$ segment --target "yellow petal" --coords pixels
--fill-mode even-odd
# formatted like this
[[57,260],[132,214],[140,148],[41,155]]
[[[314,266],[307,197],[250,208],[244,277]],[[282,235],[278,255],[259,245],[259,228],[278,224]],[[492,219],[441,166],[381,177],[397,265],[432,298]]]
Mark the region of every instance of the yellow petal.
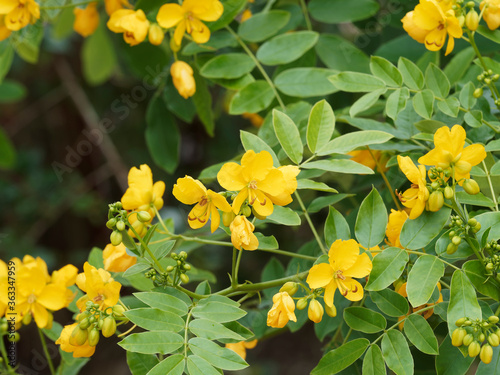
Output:
[[369,257],[366,253],[362,253],[357,259],[355,264],[351,267],[343,272],[343,275],[349,277],[361,278],[369,275],[372,269],[372,262]]
[[321,263],[313,266],[310,270],[308,276],[306,280],[310,288],[315,289],[327,286],[332,280],[333,278],[334,271],[330,265],[325,263]]
[[19,2],[18,0],[4,0],[0,1],[0,14],[6,14],[10,12],[18,6]]
[[233,202],[232,207],[233,212],[237,215],[238,215],[242,204],[243,204],[248,197],[248,193],[249,189],[245,188],[246,189],[241,190],[236,197]]
[[33,315],[33,316],[38,327],[42,329],[46,327],[49,321],[49,312],[41,304],[35,303],[34,303],[31,308]]
[[359,254],[359,244],[354,240],[351,239],[346,241],[340,240],[336,240],[332,245],[328,253],[329,257],[329,261],[331,266],[334,270],[340,270],[344,271],[352,267],[355,263],[358,258]]
[[[455,158],[459,153],[461,153],[465,144],[466,134],[465,130],[462,126],[458,125],[454,125],[450,131],[448,127],[443,127],[437,130],[438,133],[442,129],[449,133],[449,142],[448,148],[451,148],[451,152]],[[440,146],[436,145],[436,147],[441,147],[445,148],[444,145]]]
[[217,179],[220,185],[225,189],[231,191],[239,191],[247,186],[248,181],[243,178],[242,173],[243,168],[239,164],[232,162],[223,165],[217,175]]
[[428,33],[425,39],[425,46],[428,50],[433,51],[437,51],[441,49],[444,45],[446,38],[447,34],[446,29],[440,29],[442,30],[436,28],[436,29],[432,30],[429,34]]
[[117,304],[120,296],[119,293],[120,293],[121,285],[119,282],[113,281],[111,282],[106,284],[105,287],[105,298],[104,302],[106,306],[113,306]]
[[158,24],[164,28],[170,28],[175,26],[184,20],[185,12],[179,4],[172,3],[168,3],[170,4],[165,4],[161,6],[158,12],[157,16],[157,20]]
[[421,215],[425,208],[425,201],[418,199],[416,199],[414,204],[410,212],[409,217],[411,220],[415,219]]
[[267,217],[272,214],[274,209],[273,203],[271,199],[265,195],[262,191],[258,190],[253,190],[249,189],[250,193],[249,199],[250,203],[259,216]]
[[185,176],[184,178],[179,178],[173,188],[172,192],[176,199],[185,204],[191,205],[200,202],[205,196],[206,198],[207,191],[204,185],[200,181],[196,180],[189,176]]
[[245,342],[243,342],[244,347],[248,349],[252,349],[255,348],[258,342],[258,340],[256,339],[253,340]]
[[192,36],[194,41],[199,44],[203,44],[209,41],[210,37],[211,34],[209,29],[205,24],[200,21],[196,19],[195,19],[190,22],[192,28],[191,33]]
[[188,216],[188,220],[189,226],[193,229],[198,229],[204,226],[208,221],[210,216],[209,205],[208,203],[203,204],[205,205],[196,204],[191,211]]
[[[164,194],[165,190],[165,183],[162,181],[158,181],[154,183],[153,188],[153,194],[156,199],[162,198]],[[157,206],[157,209],[159,209],[162,207],[158,208]]]
[[287,187],[288,187],[284,177],[282,171],[275,169],[271,169],[265,176],[265,178],[261,179],[257,184],[257,188],[265,193],[273,196],[277,196],[288,190]]
[[209,189],[207,192],[207,195],[209,199],[216,207],[224,212],[229,212],[233,209],[231,207],[224,196]]
[[210,204],[210,209],[211,213],[210,218],[211,216],[211,230],[212,234],[214,231],[218,229],[220,222],[220,215],[215,205],[214,204]]
[[347,278],[344,282],[344,283],[349,289],[346,296],[345,296],[348,300],[353,301],[358,301],[362,299],[364,294],[363,288],[361,284],[357,281],[355,279]]
[[479,144],[473,144],[463,149],[460,161],[464,161],[468,162],[471,166],[474,166],[478,164],[483,160],[486,158],[486,154],[484,146],[483,146]]
[[[115,11],[110,17],[110,18],[107,23],[108,28],[112,31],[116,33],[120,33],[124,31],[124,29],[121,24],[123,18],[130,15],[134,14],[134,11],[129,9],[122,9]],[[132,171],[132,169],[138,169],[134,167],[133,167],[129,173],[129,182],[130,180],[130,174]]]
[[183,7],[186,11],[190,11],[195,17],[205,21],[211,22],[215,21],[221,17],[223,13],[224,9],[222,3],[218,0],[185,0],[183,3]]
[[44,288],[42,292],[37,298],[37,302],[47,308],[53,311],[59,310],[66,306],[66,288],[61,284],[49,284]]
[[[127,190],[121,200],[124,209],[131,210],[138,208],[142,205],[151,203],[151,201],[153,190],[153,179],[151,169],[146,164],[142,164],[138,170],[136,167],[131,168],[128,177],[129,188]],[[130,10],[119,10],[113,14],[113,15],[119,12],[134,12]]]
[[243,174],[247,181],[255,180],[260,181],[264,180],[270,171],[273,167],[273,160],[269,152],[265,151],[262,151],[256,154],[253,150],[248,150],[244,155],[241,160],[241,164],[243,168]]
[[334,303],[334,296],[338,286],[335,280],[336,279],[332,279],[328,285],[325,288],[324,300],[325,304],[329,306],[329,307],[333,307]]
[[420,173],[418,169],[413,162],[410,157],[406,156],[401,156],[399,154],[397,158],[399,166],[402,172],[405,174],[409,181],[415,184],[418,184],[420,178]]
[[182,40],[186,30],[186,21],[182,20],[177,26],[174,32],[174,40],[175,44],[179,46],[182,44]]
[[435,148],[430,151],[429,152],[418,159],[418,163],[420,163],[424,165],[435,166],[443,162],[445,162],[440,149]]

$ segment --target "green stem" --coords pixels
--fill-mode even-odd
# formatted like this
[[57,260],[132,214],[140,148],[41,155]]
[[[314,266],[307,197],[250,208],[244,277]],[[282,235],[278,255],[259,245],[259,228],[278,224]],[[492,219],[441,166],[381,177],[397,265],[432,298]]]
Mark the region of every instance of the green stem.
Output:
[[495,211],[498,211],[498,204],[495,191],[493,187],[491,179],[490,174],[484,160],[482,160],[482,165],[486,174],[486,175],[489,185],[493,201],[495,205]]
[[499,316],[500,312],[500,307],[499,305],[495,312],[495,315],[498,316]]
[[180,235],[172,235],[168,237],[168,240],[173,239],[173,240],[180,239],[187,242],[194,242],[207,244],[214,245],[233,247],[232,243],[230,242],[211,240],[209,240],[197,237],[189,237],[182,235],[178,234]]
[[164,222],[159,212],[155,206],[153,204],[153,209],[162,227],[166,233],[166,234],[170,234],[170,232],[164,223]]
[[321,250],[324,254],[328,253],[324,245],[315,228],[306,209],[306,208],[297,191],[295,191],[294,194],[297,199],[298,202],[311,229]]
[[236,267],[237,251],[238,251],[234,246],[233,249],[232,260],[231,279],[231,287],[233,288],[237,287],[238,281],[237,283],[236,274]]
[[306,23],[307,29],[310,31],[312,31],[312,26],[311,22],[307,8],[305,1],[306,0],[300,0],[301,8],[302,8],[302,12],[304,15],[304,16]]
[[3,336],[4,335],[0,336],[0,351],[2,355],[3,361],[4,364],[6,369],[7,369],[9,374],[10,374],[12,369],[9,364],[9,361],[5,346]]
[[369,146],[366,146],[366,147],[375,163],[376,163],[376,166],[384,181],[398,210],[401,210],[401,206],[398,199],[396,197],[391,185],[384,172],[382,167],[377,159],[374,155],[372,151]]
[[271,250],[272,249],[256,249],[259,251],[269,252],[271,253],[288,256],[291,257],[299,258],[303,259],[316,261],[317,259],[317,257],[309,256],[301,254],[294,253],[287,251],[275,249]]
[[55,10],[60,9],[71,8],[82,5],[87,5],[94,2],[99,1],[97,0],[92,0],[88,1],[84,1],[76,3],[74,3],[58,6],[40,6],[39,8],[42,10]]
[[192,292],[189,290],[179,285],[174,285],[175,288],[181,291],[189,296],[189,297],[201,300],[202,299],[207,298],[211,295],[203,295]]
[[55,372],[53,364],[49,354],[48,351],[45,338],[43,333],[41,329],[38,327],[37,326],[39,334],[43,350],[49,366],[50,371],[52,375],[55,375]]
[[243,49],[254,62],[261,73],[263,77],[271,87],[276,98],[279,104],[285,111],[286,107],[279,94],[274,84],[263,67],[255,56],[242,39],[228,26],[224,27],[230,32]]
[[184,342],[184,357],[187,358],[188,344],[188,326],[192,313],[192,309],[190,309],[186,319],[185,329]]
[[245,292],[255,291],[255,292],[266,289],[282,285],[289,281],[293,281],[300,280],[306,277],[309,271],[304,271],[304,272],[291,276],[283,278],[273,280],[265,282],[250,284],[242,284],[235,287],[230,287],[220,291],[214,294],[221,295],[226,295],[238,291],[247,291]]
[[127,223],[129,227],[141,244],[142,246],[147,252],[158,268],[162,273],[166,273],[165,269],[163,267],[159,262],[157,258],[156,258],[142,238],[133,227],[128,220],[128,216],[127,218]]
[[234,277],[236,279],[236,283],[238,283],[238,276],[240,264],[243,252],[245,251],[243,250],[239,250],[237,258],[235,270]]

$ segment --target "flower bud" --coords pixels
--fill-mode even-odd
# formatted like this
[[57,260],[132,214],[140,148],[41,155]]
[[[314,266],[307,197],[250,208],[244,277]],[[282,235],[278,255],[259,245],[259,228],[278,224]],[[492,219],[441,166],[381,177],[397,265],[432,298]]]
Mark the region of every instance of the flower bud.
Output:
[[186,263],[185,262],[184,267],[183,265],[184,270],[189,271],[191,270],[191,265]]
[[116,323],[115,319],[111,316],[109,316],[104,319],[104,322],[102,328],[102,332],[103,336],[107,338],[113,335],[116,331]]
[[110,218],[112,219],[109,219],[106,223],[107,228],[112,229],[114,228],[117,222],[115,218]]
[[478,222],[472,229],[473,232],[475,233],[479,232],[481,228],[481,224]]
[[298,288],[298,284],[290,281],[290,282],[285,283],[280,289],[279,292],[286,292],[291,296],[292,296],[297,292]]
[[73,330],[69,339],[69,344],[70,344],[74,346],[80,346],[84,345],[88,337],[88,333],[87,329],[82,329],[77,325]]
[[467,334],[465,329],[461,328],[458,328],[454,330],[452,334],[452,345],[458,347],[462,346],[464,338],[466,335]]
[[483,88],[478,88],[474,90],[473,95],[474,98],[480,98],[483,94]]
[[250,207],[248,206],[244,206],[242,207],[241,208],[241,212],[244,216],[249,217],[251,215],[252,211]]
[[113,306],[112,310],[115,317],[123,317],[124,315],[125,309],[122,305],[116,304],[118,305]]
[[180,278],[182,282],[182,283],[187,284],[189,282],[189,278],[186,274],[182,274],[181,273]]
[[170,48],[172,51],[173,52],[178,52],[180,50],[181,46],[180,44],[176,44],[175,40],[176,39],[172,38],[170,40]]
[[474,341],[469,345],[468,349],[468,353],[470,357],[475,357],[480,353],[481,349],[479,342],[475,341]]
[[79,324],[80,329],[84,330],[88,328],[90,325],[90,323],[89,318],[85,318],[81,320]]
[[150,214],[146,211],[140,211],[137,215],[137,219],[142,222],[148,222],[152,219]]
[[473,9],[467,13],[467,14],[465,18],[465,23],[468,29],[472,31],[473,31],[477,30],[479,22],[479,16],[477,12]]
[[429,206],[429,211],[434,212],[440,211],[438,210],[442,208],[442,207],[444,203],[444,199],[443,194],[441,191],[433,191],[430,195],[428,200]]
[[121,244],[122,240],[122,234],[118,231],[113,231],[110,236],[110,241],[113,246],[117,246]]
[[468,346],[473,342],[474,338],[472,334],[467,334],[463,339],[463,344],[464,346]]
[[164,38],[164,33],[161,27],[157,24],[151,24],[149,30],[149,35],[148,33],[149,41],[152,45],[160,45],[162,42]]
[[328,316],[332,317],[332,318],[337,316],[337,310],[335,306],[336,305],[332,305],[332,307],[329,307],[326,303],[325,305],[325,312],[326,312]]
[[488,336],[488,342],[491,346],[496,347],[500,345],[500,340],[499,336],[494,333],[493,333]]
[[452,199],[454,194],[453,191],[453,190],[450,186],[446,186],[444,189],[444,197],[447,199]]
[[260,220],[262,220],[266,219],[266,216],[263,216],[258,214],[252,206],[252,212],[255,217]]
[[452,239],[452,243],[457,246],[460,245],[461,241],[461,237],[457,236],[454,236]]
[[14,332],[14,334],[10,333],[8,336],[8,341],[11,342],[18,342],[20,339],[20,334],[18,332]]
[[489,322],[494,324],[498,323],[500,319],[499,318],[498,316],[493,315],[489,317],[488,320]]
[[481,344],[486,338],[485,335],[486,334],[482,333],[478,336],[478,340]]
[[172,65],[170,70],[174,85],[180,95],[186,99],[194,95],[196,88],[196,84],[195,80],[193,76],[193,70],[190,65],[182,61],[175,61]]
[[229,211],[231,212],[223,212],[222,216],[223,224],[227,227],[229,227],[231,223],[235,217],[235,215],[233,211]]
[[475,180],[471,179],[466,179],[463,183],[462,187],[467,193],[471,195],[475,195],[479,193],[480,191],[479,185],[478,184]]
[[88,334],[88,344],[93,347],[97,345],[99,341],[100,335],[98,330],[94,328],[95,329],[91,329]]
[[491,271],[495,268],[494,267],[493,263],[489,262],[491,263],[487,263],[485,267],[485,268],[487,271]]
[[483,363],[488,364],[491,362],[493,354],[493,350],[491,346],[489,344],[485,344],[481,349],[480,354],[480,358]]
[[320,302],[319,302],[315,299],[314,299],[310,301],[308,311],[308,318],[315,323],[317,323],[321,322],[324,311],[323,307]]
[[167,272],[172,272],[175,268],[172,266],[167,266],[166,271]]
[[181,251],[179,254],[179,258],[182,259],[187,259],[187,253],[185,251]]
[[32,316],[31,313],[27,313],[23,316],[22,320],[22,324],[24,325],[28,325],[30,324],[32,320]]
[[456,252],[458,248],[459,247],[452,243],[448,244],[448,245],[446,249],[446,253],[450,255],[455,253]]
[[122,231],[125,230],[125,222],[121,220],[116,223],[116,227],[118,231]]
[[463,317],[463,318],[458,319],[455,323],[456,326],[459,327],[460,327],[465,323],[466,319],[466,318]]
[[299,299],[296,305],[296,307],[298,310],[302,310],[306,308],[308,304],[308,301],[306,297]]

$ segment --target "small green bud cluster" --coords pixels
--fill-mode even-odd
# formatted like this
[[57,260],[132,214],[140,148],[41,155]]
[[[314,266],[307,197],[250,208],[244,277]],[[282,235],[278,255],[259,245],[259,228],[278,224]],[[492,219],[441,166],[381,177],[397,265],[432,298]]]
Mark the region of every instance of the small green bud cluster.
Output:
[[452,336],[452,345],[458,347],[464,346],[469,348],[467,350],[470,357],[480,356],[481,361],[487,364],[491,362],[493,354],[493,350],[492,347],[500,346],[500,328],[496,325],[499,321],[499,317],[494,315],[486,319],[477,319],[473,320],[466,317],[458,319],[455,324],[458,328],[453,331]]
[[488,258],[485,258],[484,262],[486,271],[486,275],[492,276],[496,276],[497,275],[500,268],[500,255],[496,254],[495,254]]
[[155,270],[156,269],[151,269],[145,272],[145,277],[151,279],[151,280],[155,286],[164,286],[169,285],[168,282],[169,279],[168,274],[169,270],[167,266],[166,272],[167,271],[166,273],[160,273]]
[[191,265],[186,262],[187,257],[187,253],[185,251],[181,251],[179,254],[173,253],[170,254],[171,258],[176,261],[177,264],[174,266],[168,266],[166,270],[168,272],[173,272],[175,269],[175,276],[178,276],[181,282],[185,284],[189,283],[189,277],[186,272],[191,270]]
[[473,233],[477,233],[481,228],[481,224],[474,218],[470,218],[465,225],[462,220],[459,216],[454,216],[452,215],[448,226],[452,229],[448,234],[451,242],[448,245],[446,250],[448,254],[452,254],[456,252],[464,236],[466,236],[468,232]]

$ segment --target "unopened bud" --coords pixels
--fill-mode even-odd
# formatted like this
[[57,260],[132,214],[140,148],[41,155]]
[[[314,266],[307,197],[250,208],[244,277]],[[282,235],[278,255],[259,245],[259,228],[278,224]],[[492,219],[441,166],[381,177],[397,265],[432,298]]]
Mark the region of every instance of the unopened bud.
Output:
[[148,35],[150,43],[157,46],[161,44],[164,38],[164,33],[161,27],[157,24],[151,24],[150,28],[149,29],[149,35]]
[[474,339],[473,335],[469,333],[470,334],[465,335],[465,337],[463,339],[463,344],[464,346],[468,346],[472,343]]
[[180,278],[182,282],[182,283],[187,284],[189,282],[189,278],[186,274],[182,274],[181,273]]
[[109,316],[104,319],[104,322],[102,328],[102,332],[103,336],[107,338],[113,336],[116,331],[116,323],[115,319],[111,316]]
[[93,347],[97,345],[99,341],[100,335],[98,330],[96,329],[91,329],[88,334],[88,342],[89,346]]
[[146,211],[140,211],[137,215],[137,219],[142,222],[148,222],[152,219],[150,214]]
[[481,229],[481,224],[478,222],[472,229],[473,232],[476,233],[480,231]]
[[460,327],[465,323],[466,319],[467,318],[462,318],[458,319],[455,323],[455,325],[458,327]]
[[183,267],[185,269],[183,270],[190,271],[192,267],[191,266],[191,265],[186,263],[186,265],[185,263]]
[[109,219],[106,223],[106,225],[109,229],[113,229],[115,226],[117,222],[115,218],[113,218]]
[[472,31],[473,31],[477,30],[479,22],[479,16],[477,12],[473,9],[471,9],[467,14],[465,18],[465,23],[468,29]]
[[223,212],[222,217],[223,222],[224,226],[229,227],[235,217],[235,215],[233,211],[229,211],[231,212]]
[[452,243],[457,246],[460,245],[460,244],[462,240],[461,241],[461,237],[457,236],[454,236],[452,239]]
[[87,329],[90,325],[90,323],[89,318],[84,318],[84,319],[80,321],[79,325],[80,329],[85,330],[83,329]]
[[475,341],[474,341],[469,345],[468,349],[468,353],[470,357],[475,357],[480,353],[481,349],[479,342]]
[[473,95],[474,98],[480,98],[483,94],[483,88],[478,88],[474,90]]
[[166,268],[166,272],[172,272],[175,268],[172,266],[167,266]]
[[453,190],[450,186],[446,186],[444,189],[444,197],[447,199],[452,199],[454,194],[453,195]]
[[180,50],[181,46],[180,44],[176,44],[175,39],[176,38],[171,38],[170,41],[170,48],[172,51],[173,52],[178,52]]
[[496,347],[500,345],[500,340],[499,336],[494,333],[493,333],[488,336],[488,342],[491,346]]
[[466,335],[467,334],[465,329],[461,328],[458,328],[454,330],[452,334],[452,344],[453,346],[458,347],[462,346],[464,338]]
[[122,234],[118,231],[113,231],[110,236],[110,240],[112,245],[115,246],[117,246],[121,244],[122,242]]
[[116,223],[116,227],[118,231],[122,231],[125,230],[125,222],[121,220]]
[[455,253],[456,252],[458,248],[455,244],[451,243],[449,244],[448,245],[446,249],[446,253],[450,255]]
[[84,345],[86,341],[88,336],[88,332],[87,329],[82,329],[77,325],[73,330],[69,339],[69,344],[73,345],[74,346],[80,346]]
[[480,358],[483,363],[488,364],[492,361],[493,351],[492,347],[488,344],[485,344],[481,349],[480,354]]
[[467,193],[471,195],[475,195],[479,193],[480,192],[480,188],[478,184],[475,180],[471,179],[466,179],[463,183],[462,187]]
[[328,316],[332,317],[332,318],[337,316],[337,310],[335,306],[336,305],[332,305],[332,307],[328,306],[325,302],[325,312],[326,312]]
[[32,316],[31,313],[26,313],[23,317],[22,321],[23,325],[28,325],[30,324],[32,320]]
[[179,258],[183,259],[187,259],[187,253],[185,251],[181,251],[179,254]]
[[249,217],[251,215],[252,211],[250,207],[248,206],[243,206],[240,211],[241,211],[241,212],[244,216]]
[[298,284],[290,281],[290,282],[285,283],[280,289],[279,291],[282,292],[286,292],[291,296],[292,296],[297,292],[298,288]]
[[296,307],[298,310],[302,310],[306,308],[308,304],[308,301],[306,297],[299,299],[296,305]]
[[478,337],[479,342],[482,343],[486,338],[485,334],[483,333],[481,333]]
[[488,321],[494,324],[498,323],[500,319],[499,318],[498,316],[493,315],[489,317],[488,316]]
[[124,315],[125,309],[122,305],[118,304],[114,306],[113,306],[112,310],[115,317],[123,317]]
[[443,194],[441,191],[434,191],[430,194],[428,202],[429,204],[429,209],[431,212],[435,212],[439,211],[442,207],[444,203],[444,199]]
[[323,307],[320,302],[319,302],[315,299],[314,299],[310,301],[308,311],[308,318],[315,323],[317,323],[321,322],[324,311]]

